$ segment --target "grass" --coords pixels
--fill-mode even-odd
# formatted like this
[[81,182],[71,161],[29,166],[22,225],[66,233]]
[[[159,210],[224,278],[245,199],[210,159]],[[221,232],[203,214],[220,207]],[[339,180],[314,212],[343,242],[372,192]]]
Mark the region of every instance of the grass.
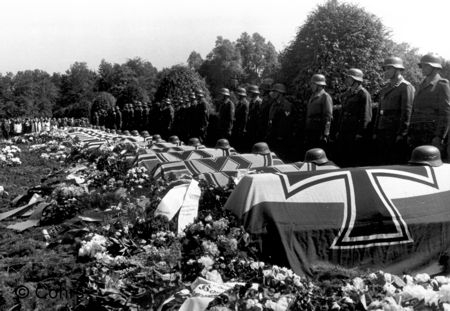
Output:
[[[42,231],[45,227],[32,228],[20,233],[6,228],[6,226],[23,219],[8,219],[0,222],[0,310],[8,310],[15,306],[14,310],[71,310],[67,306],[76,306],[76,297],[72,294],[74,281],[82,275],[82,266],[76,261],[74,240],[48,248]],[[23,165],[15,167],[0,167],[0,184],[10,196],[0,198],[0,213],[12,209],[11,200],[19,195],[24,194],[32,187],[39,185],[42,178],[62,166],[58,162],[40,159],[38,152],[29,152],[27,146],[20,145],[22,150],[20,157]],[[27,291],[19,286],[25,286],[28,291],[27,297],[19,298],[18,294],[23,294]],[[14,292],[18,290],[23,292]]]

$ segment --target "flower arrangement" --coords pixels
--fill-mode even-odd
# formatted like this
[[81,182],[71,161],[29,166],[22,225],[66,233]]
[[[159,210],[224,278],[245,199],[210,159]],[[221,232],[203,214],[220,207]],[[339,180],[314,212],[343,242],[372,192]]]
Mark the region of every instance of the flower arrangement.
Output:
[[18,166],[22,164],[22,163],[18,155],[21,151],[20,148],[14,145],[7,145],[1,149],[0,150],[0,166]]

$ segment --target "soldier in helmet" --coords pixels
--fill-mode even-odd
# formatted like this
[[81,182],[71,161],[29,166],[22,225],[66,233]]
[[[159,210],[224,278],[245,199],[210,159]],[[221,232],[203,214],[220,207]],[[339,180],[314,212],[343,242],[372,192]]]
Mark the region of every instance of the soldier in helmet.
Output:
[[128,130],[133,130],[136,126],[136,121],[134,117],[135,109],[135,105],[134,105],[130,103],[128,107]]
[[198,99],[196,108],[195,113],[196,114],[195,121],[195,130],[193,134],[201,140],[201,142],[204,142],[206,138],[209,121],[209,110],[210,105],[205,98],[204,94],[202,90],[199,89],[195,92]]
[[163,100],[164,106],[162,107],[161,114],[161,123],[160,121],[161,126],[159,130],[160,130],[161,135],[164,137],[168,137],[171,132],[172,127],[174,118],[174,110],[170,99],[168,98],[167,98]]
[[347,87],[342,106],[342,111],[338,135],[338,140],[340,155],[340,161],[342,166],[360,166],[364,164],[368,155],[368,147],[367,138],[369,127],[372,117],[371,97],[367,90],[362,86],[363,78],[363,73],[360,69],[354,68],[350,68],[346,74],[346,78],[345,82]]
[[269,123],[269,115],[273,100],[271,96],[270,95],[273,83],[274,83],[273,79],[269,78],[265,78],[267,79],[264,79],[261,85],[261,96],[262,100],[261,113],[262,134],[264,138],[268,137]]
[[409,140],[411,147],[415,147],[426,144],[435,146],[443,153],[445,150],[445,144],[448,143],[448,134],[450,126],[450,90],[449,81],[441,77],[439,73],[442,68],[441,59],[437,56],[433,54],[427,54],[421,58],[419,66],[422,70],[422,73],[425,77],[415,94],[409,132]]
[[245,141],[247,130],[247,123],[249,111],[249,104],[247,100],[247,94],[245,89],[241,87],[236,89],[236,94],[238,98],[238,101],[235,108],[235,121],[233,127],[233,131],[232,135],[233,139],[233,143],[238,151],[242,151],[245,145]]
[[408,131],[414,96],[414,87],[407,81],[403,78],[402,73],[404,69],[403,62],[399,57],[392,56],[385,59],[383,67],[385,77],[390,82],[380,91],[380,99],[378,111],[374,125],[374,137],[376,144],[376,164],[398,164],[406,162],[407,158],[406,137]]
[[218,132],[219,138],[230,138],[233,126],[234,119],[235,113],[235,107],[234,103],[230,99],[230,91],[226,88],[222,88],[219,93],[220,97],[219,112],[218,128]]
[[308,102],[306,112],[305,135],[305,145],[307,150],[313,147],[320,147],[325,148],[328,141],[333,113],[333,102],[331,97],[325,90],[326,83],[325,76],[321,74],[314,74],[311,79],[310,85],[313,93]]
[[285,96],[286,92],[286,89],[284,85],[280,83],[275,83],[273,86],[270,94],[273,101],[269,113],[268,140],[274,151],[282,157],[286,157],[289,148],[292,143],[293,129],[294,131],[293,107],[292,103],[287,100]]
[[260,96],[260,92],[258,86],[254,85],[249,85],[248,91],[250,99],[249,106],[249,111],[247,125],[247,140],[249,145],[252,145],[257,142],[262,140],[265,137],[264,134],[262,116],[262,100]]

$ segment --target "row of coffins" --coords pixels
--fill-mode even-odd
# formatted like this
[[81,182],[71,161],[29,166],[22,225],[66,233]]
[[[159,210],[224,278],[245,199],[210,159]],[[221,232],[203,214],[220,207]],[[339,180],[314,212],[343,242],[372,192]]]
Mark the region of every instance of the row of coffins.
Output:
[[236,154],[210,148],[185,150],[183,146],[175,146],[183,150],[167,152],[168,145],[147,149],[145,153],[138,155],[135,164],[145,166],[152,170],[154,178],[170,179],[188,176],[216,186],[226,186],[232,178],[237,184],[225,206],[241,219],[246,230],[255,237],[265,260],[278,265],[290,267],[298,274],[311,276],[314,265],[329,264],[351,267],[382,269],[395,274],[419,272],[442,273],[450,266],[448,252],[450,244],[450,164],[434,167],[425,165],[413,166],[387,166],[340,169],[333,165],[317,165],[313,163],[300,162],[285,164],[273,153],[261,154]]

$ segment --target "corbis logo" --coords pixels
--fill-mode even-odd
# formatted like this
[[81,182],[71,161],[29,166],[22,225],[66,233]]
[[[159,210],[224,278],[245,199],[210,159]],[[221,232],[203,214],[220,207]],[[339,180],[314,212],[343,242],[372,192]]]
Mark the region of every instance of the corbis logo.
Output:
[[25,299],[33,297],[37,299],[52,300],[63,300],[72,301],[76,303],[76,304],[82,300],[83,296],[81,293],[77,293],[74,289],[67,288],[62,285],[50,284],[39,283],[35,286],[20,285],[15,288],[13,292],[15,296],[19,299]]

